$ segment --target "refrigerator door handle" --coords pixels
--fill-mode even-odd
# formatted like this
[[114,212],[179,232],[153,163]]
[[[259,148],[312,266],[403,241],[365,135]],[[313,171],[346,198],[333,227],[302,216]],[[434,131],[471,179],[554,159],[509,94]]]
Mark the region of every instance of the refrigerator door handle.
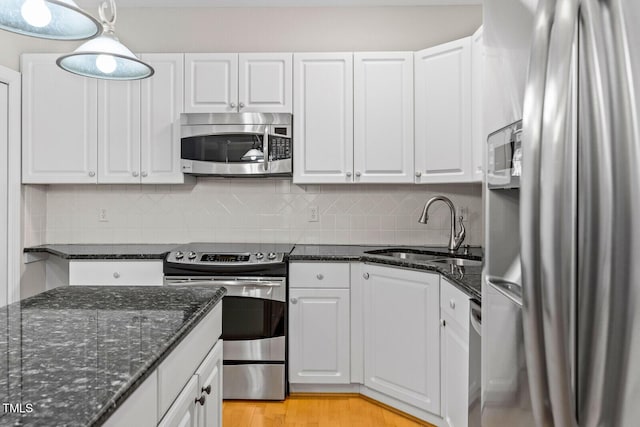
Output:
[[574,302],[576,275],[576,234],[574,225],[576,220],[577,157],[576,152],[577,124],[576,120],[577,56],[576,46],[579,0],[558,0],[551,34],[544,99],[540,153],[540,245],[540,274],[539,279],[542,328],[545,346],[546,372],[552,418],[555,426],[571,427],[577,425],[574,380],[575,369]]
[[541,318],[540,271],[540,214],[539,210],[540,198],[540,163],[543,113],[544,107],[543,101],[545,93],[550,40],[556,5],[556,0],[539,0],[534,22],[533,42],[529,62],[529,67],[524,99],[522,145],[523,152],[522,165],[520,209],[522,283],[523,301],[523,329],[532,407],[537,426],[547,427],[553,425],[549,404],[544,343]]

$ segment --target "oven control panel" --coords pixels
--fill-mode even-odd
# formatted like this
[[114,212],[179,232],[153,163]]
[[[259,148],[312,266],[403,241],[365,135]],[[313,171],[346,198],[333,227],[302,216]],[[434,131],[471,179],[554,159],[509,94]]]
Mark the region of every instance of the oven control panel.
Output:
[[282,263],[284,259],[284,254],[272,252],[264,253],[260,252],[252,253],[247,252],[237,253],[223,253],[199,252],[184,250],[186,251],[177,251],[171,252],[167,255],[166,262],[171,263],[197,265],[229,265],[229,266],[276,263]]

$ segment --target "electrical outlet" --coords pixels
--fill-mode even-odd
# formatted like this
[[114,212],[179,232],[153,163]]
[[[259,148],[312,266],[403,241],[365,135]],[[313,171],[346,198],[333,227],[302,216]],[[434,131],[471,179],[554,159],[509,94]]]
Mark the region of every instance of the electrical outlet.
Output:
[[316,205],[314,205],[309,207],[308,218],[308,222],[318,222],[319,220],[319,207]]
[[100,208],[99,213],[99,221],[102,222],[108,222],[107,211],[105,208]]

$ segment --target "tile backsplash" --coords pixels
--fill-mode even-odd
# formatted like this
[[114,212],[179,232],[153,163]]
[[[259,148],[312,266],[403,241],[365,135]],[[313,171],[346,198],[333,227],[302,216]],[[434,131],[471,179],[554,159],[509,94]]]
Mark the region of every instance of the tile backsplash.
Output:
[[[296,185],[285,179],[231,179],[199,178],[196,184],[186,185],[50,185],[46,192],[46,243],[181,243],[193,241],[234,242],[271,242],[357,244],[447,245],[449,233],[449,211],[443,203],[434,204],[427,225],[419,224],[417,220],[427,199],[438,194],[447,195],[463,214],[467,233],[466,244],[479,245],[483,242],[481,186],[472,184],[440,185]],[[316,222],[309,221],[316,206],[319,214]]]

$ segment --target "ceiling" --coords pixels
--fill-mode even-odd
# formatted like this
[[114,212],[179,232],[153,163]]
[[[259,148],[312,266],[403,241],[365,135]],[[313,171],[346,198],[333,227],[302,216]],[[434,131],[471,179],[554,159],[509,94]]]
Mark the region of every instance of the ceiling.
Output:
[[[425,6],[448,5],[458,5],[481,4],[483,0],[116,0],[117,7],[321,7],[354,6]],[[86,8],[97,8],[102,0],[77,0],[77,4]]]

